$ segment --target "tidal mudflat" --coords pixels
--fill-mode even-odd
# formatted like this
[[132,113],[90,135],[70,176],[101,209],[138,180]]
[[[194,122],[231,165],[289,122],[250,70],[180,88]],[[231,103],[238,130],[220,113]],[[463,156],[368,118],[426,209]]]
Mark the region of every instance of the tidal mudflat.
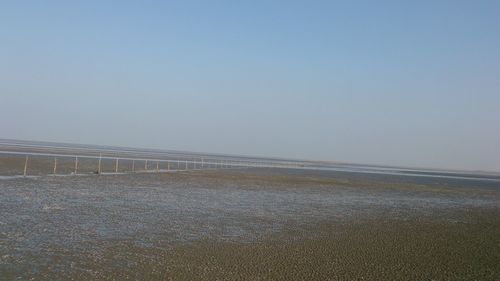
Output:
[[500,280],[500,188],[479,188],[473,183],[460,185],[384,179],[365,178],[341,173],[319,174],[313,172],[248,169],[244,170],[194,171],[151,174],[56,176],[0,179],[0,280],[323,280],[406,280]]

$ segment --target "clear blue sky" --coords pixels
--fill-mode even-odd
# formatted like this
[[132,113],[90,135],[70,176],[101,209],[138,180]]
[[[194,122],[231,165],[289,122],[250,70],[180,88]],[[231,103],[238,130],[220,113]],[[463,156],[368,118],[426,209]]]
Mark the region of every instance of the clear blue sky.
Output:
[[453,1],[75,1],[0,1],[0,137],[11,138],[144,147],[394,165],[500,171],[500,1]]

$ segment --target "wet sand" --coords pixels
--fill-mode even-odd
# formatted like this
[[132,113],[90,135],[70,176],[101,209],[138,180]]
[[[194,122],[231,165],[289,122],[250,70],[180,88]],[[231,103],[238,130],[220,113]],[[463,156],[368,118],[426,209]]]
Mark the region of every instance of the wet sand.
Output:
[[405,183],[349,177],[307,174],[290,171],[249,169],[245,170],[201,171],[155,174],[79,176],[60,177],[46,176],[35,178],[0,180],[0,277],[7,280],[159,280],[500,280],[500,189],[458,188],[451,185]]
[[466,216],[470,216],[473,221],[466,223],[454,223],[444,220],[425,220],[411,219],[402,221],[380,218],[356,223],[338,224],[323,223],[310,229],[316,233],[307,235],[293,231],[282,233],[276,237],[252,244],[206,241],[197,242],[187,246],[181,246],[163,255],[160,267],[153,270],[160,279],[175,280],[179,279],[190,280],[196,279],[217,280],[369,280],[498,280],[500,276],[499,222],[495,222],[498,212],[491,213],[475,210],[460,214]]

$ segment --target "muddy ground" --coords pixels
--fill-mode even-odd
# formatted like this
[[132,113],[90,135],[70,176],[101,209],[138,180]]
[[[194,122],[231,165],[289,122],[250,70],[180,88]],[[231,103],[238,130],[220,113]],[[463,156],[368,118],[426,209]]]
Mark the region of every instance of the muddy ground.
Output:
[[500,280],[500,189],[448,185],[365,178],[336,174],[329,175],[280,170],[249,169],[176,172],[152,174],[51,176],[0,179],[0,280],[294,280]]

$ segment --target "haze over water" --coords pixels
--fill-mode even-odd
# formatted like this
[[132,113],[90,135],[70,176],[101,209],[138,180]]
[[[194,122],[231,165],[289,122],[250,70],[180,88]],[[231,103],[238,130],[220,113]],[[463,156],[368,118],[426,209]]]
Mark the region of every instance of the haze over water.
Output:
[[414,167],[473,170],[500,171],[500,130],[495,130],[500,122],[499,68],[500,64],[498,1],[414,1],[412,2],[374,1],[253,1],[249,3],[188,1],[135,3],[119,1],[43,2],[4,1],[0,5],[0,100],[0,137],[4,138],[181,150]]

